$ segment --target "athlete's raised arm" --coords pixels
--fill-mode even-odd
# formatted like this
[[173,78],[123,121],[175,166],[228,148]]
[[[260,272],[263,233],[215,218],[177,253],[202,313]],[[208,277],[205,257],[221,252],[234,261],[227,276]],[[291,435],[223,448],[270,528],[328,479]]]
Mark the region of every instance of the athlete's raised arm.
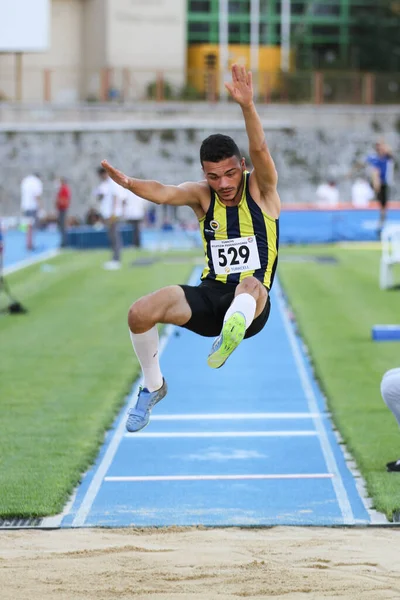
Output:
[[105,159],[101,163],[102,166],[116,183],[135,194],[156,204],[165,204],[177,206],[188,206],[195,207],[200,205],[199,194],[200,184],[193,182],[184,183],[177,186],[171,185],[165,185],[157,181],[151,180],[144,180],[130,177],[112,166]]
[[232,82],[225,84],[232,98],[240,105],[244,118],[249,144],[249,150],[250,156],[254,169],[259,189],[262,196],[267,197],[279,208],[279,198],[276,192],[278,177],[274,162],[270,154],[265,138],[264,132],[261,121],[254,104],[254,96],[251,72],[247,72],[244,67],[237,65],[233,65],[232,70]]

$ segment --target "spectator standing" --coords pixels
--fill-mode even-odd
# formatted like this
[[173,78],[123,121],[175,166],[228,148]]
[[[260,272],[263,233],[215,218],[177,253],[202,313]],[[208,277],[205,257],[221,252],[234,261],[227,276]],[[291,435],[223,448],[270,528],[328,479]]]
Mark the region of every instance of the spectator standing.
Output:
[[375,152],[370,154],[366,157],[365,162],[368,168],[372,186],[377,200],[380,205],[380,216],[378,228],[378,236],[380,236],[386,218],[387,210],[387,206],[389,199],[389,189],[393,181],[393,155],[391,150],[382,139],[375,144]]
[[339,203],[339,191],[334,180],[330,179],[325,183],[320,184],[316,190],[317,204],[322,207],[327,208],[332,208],[336,207]]
[[60,179],[60,186],[58,190],[56,199],[57,219],[59,229],[61,237],[61,247],[66,247],[66,234],[67,216],[67,212],[70,206],[71,198],[71,191],[66,179],[62,176]]
[[121,268],[121,252],[122,244],[121,235],[118,226],[118,221],[122,214],[122,188],[109,177],[107,172],[103,167],[99,167],[97,172],[100,179],[100,183],[96,190],[96,196],[99,203],[99,211],[107,228],[112,250],[112,260],[105,263],[104,268],[108,270],[116,270]]
[[141,226],[145,217],[146,207],[146,200],[129,191],[122,188],[125,193],[123,200],[123,216],[125,221],[132,226],[132,243],[134,247],[139,248],[141,247]]
[[353,183],[351,187],[351,199],[352,205],[356,208],[366,208],[374,197],[374,192],[371,186],[367,180],[361,177],[357,177]]
[[33,233],[37,226],[38,222],[38,214],[40,207],[41,200],[43,192],[43,185],[40,177],[37,173],[28,175],[22,180],[20,189],[21,195],[21,212],[24,217],[28,219],[26,244],[28,250],[34,250],[33,239]]

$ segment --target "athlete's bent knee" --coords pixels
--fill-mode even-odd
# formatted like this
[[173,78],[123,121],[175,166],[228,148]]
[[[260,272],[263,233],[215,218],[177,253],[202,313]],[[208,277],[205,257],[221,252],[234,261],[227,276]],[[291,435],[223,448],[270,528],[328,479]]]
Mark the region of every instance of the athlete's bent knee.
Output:
[[180,326],[186,323],[191,317],[191,310],[186,300],[183,290],[180,286],[170,286],[156,291],[140,299],[133,303],[129,310],[128,317],[128,322],[130,330],[134,333],[142,333],[147,331],[157,323],[169,323]]
[[236,294],[241,293],[248,293],[254,296],[256,300],[261,299],[266,299],[267,295],[267,291],[266,289],[259,280],[252,276],[251,276],[244,279],[238,286],[236,290]]
[[152,324],[149,325],[147,312],[145,308],[145,301],[143,297],[133,303],[130,308],[128,314],[128,322],[129,328],[132,333],[142,333],[146,331],[151,328]]
[[237,293],[249,293],[253,295],[257,290],[260,284],[260,283],[255,277],[249,276],[251,277],[246,277],[237,287]]

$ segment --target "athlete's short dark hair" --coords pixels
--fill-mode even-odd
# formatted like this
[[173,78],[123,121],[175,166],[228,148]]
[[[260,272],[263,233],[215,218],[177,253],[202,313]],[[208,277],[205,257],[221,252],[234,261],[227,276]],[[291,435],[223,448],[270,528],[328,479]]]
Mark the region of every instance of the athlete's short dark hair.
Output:
[[204,161],[219,162],[227,158],[231,158],[233,156],[237,156],[240,161],[241,157],[241,154],[237,145],[231,137],[221,134],[213,134],[206,138],[202,143],[200,149],[200,159],[202,166]]

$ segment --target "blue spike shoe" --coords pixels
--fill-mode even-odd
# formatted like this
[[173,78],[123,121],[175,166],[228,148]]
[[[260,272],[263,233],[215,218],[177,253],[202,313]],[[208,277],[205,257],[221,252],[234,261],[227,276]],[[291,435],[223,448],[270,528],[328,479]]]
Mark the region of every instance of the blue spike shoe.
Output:
[[213,344],[207,360],[208,365],[212,368],[221,368],[231,354],[238,346],[245,336],[246,330],[246,321],[244,316],[241,312],[237,311],[230,316],[223,325],[221,333],[215,340]]
[[128,417],[126,424],[126,428],[128,432],[136,432],[141,430],[149,423],[151,410],[154,406],[157,403],[165,397],[168,391],[165,379],[163,379],[163,385],[158,390],[151,392],[146,388],[140,388],[136,405],[129,410]]

